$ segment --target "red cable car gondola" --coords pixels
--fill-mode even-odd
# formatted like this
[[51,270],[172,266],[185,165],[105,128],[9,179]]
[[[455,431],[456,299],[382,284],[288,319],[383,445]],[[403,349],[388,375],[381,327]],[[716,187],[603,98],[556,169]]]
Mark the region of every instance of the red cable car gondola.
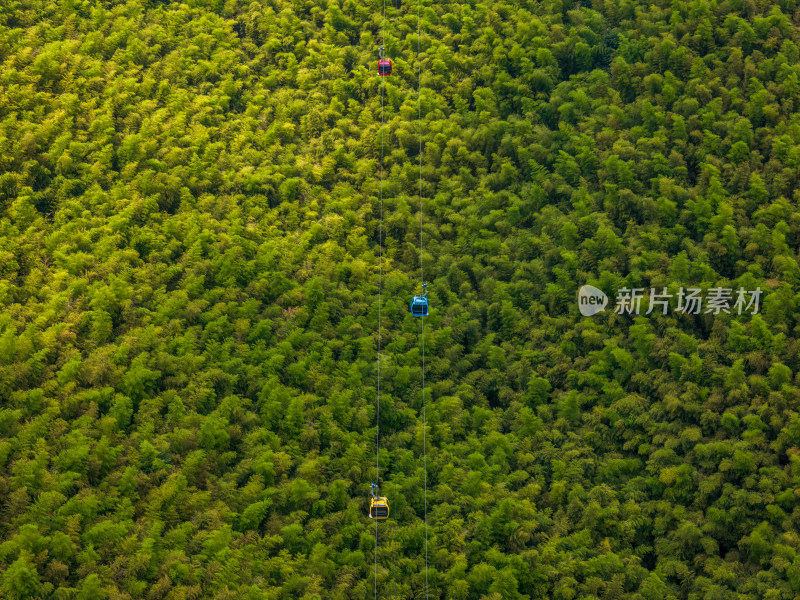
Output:
[[383,58],[383,53],[384,49],[382,45],[379,50],[378,76],[387,76],[392,74],[392,60]]

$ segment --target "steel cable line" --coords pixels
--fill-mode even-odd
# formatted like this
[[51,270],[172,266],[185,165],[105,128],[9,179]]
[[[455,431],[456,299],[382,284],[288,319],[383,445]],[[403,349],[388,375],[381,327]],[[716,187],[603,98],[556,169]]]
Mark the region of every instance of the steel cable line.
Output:
[[[376,401],[376,490],[380,481],[379,462],[380,406],[380,369],[381,365],[380,355],[382,347],[381,332],[382,316],[381,312],[382,294],[383,214],[384,152],[384,103],[385,79],[382,79],[381,88],[381,124],[380,143],[381,147],[380,168],[380,198],[379,221],[379,274],[378,297],[378,319],[377,328],[378,332],[377,349],[377,378]],[[377,600],[378,552],[378,520],[376,517],[375,522],[374,582],[374,596]],[[383,0],[382,32],[381,57],[382,58],[385,41],[386,0]]]
[[[423,242],[423,217],[422,194],[422,131],[421,108],[421,47],[420,34],[421,30],[420,9],[421,0],[417,0],[417,49],[418,71],[418,128],[419,150],[419,201],[420,223],[420,238],[419,242],[420,256],[420,277],[424,287]],[[422,370],[423,446],[424,494],[425,559],[425,596],[427,600],[429,596],[428,563],[428,534],[427,511],[427,466],[426,433],[426,409],[425,386],[425,355],[424,316],[421,316],[421,348]]]

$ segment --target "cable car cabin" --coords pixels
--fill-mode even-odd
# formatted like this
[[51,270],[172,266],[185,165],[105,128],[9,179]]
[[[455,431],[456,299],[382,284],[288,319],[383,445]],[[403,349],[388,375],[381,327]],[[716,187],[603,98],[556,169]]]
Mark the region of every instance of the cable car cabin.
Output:
[[414,296],[411,302],[411,314],[416,317],[421,317],[428,316],[428,302],[426,296]]
[[392,74],[392,61],[389,59],[380,59],[378,65],[378,76],[387,76]]
[[389,516],[389,505],[386,497],[372,497],[370,502],[369,517],[373,519],[387,519]]

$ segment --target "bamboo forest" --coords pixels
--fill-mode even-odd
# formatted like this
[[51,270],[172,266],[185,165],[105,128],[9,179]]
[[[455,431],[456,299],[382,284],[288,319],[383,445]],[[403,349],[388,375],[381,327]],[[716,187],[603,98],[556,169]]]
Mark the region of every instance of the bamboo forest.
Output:
[[0,598],[11,600],[797,600],[800,592],[800,0],[4,0],[0,4]]

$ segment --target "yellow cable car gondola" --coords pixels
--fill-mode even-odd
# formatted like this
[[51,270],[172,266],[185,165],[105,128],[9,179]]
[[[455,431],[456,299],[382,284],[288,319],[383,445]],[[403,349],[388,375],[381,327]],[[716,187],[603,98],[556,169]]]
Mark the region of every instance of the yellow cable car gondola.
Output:
[[378,519],[380,520],[389,518],[389,504],[386,497],[381,497],[376,495],[377,485],[372,483],[372,496],[370,500],[369,517],[373,519]]
[[375,519],[387,519],[389,516],[389,505],[386,497],[372,497],[370,504],[370,510],[369,517]]

